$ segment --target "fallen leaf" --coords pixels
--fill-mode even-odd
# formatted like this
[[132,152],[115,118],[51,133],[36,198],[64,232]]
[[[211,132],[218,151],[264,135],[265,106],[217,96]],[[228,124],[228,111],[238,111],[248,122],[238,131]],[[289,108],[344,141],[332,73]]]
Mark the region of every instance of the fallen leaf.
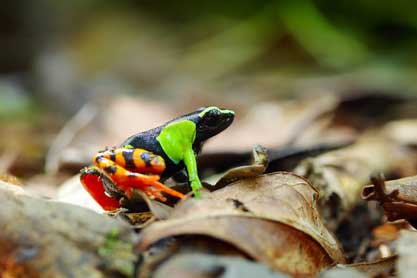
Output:
[[296,275],[313,275],[334,262],[341,263],[345,261],[343,254],[336,240],[325,228],[318,213],[315,208],[317,193],[304,178],[288,173],[279,172],[236,182],[212,193],[203,193],[202,199],[198,200],[192,199],[186,200],[176,207],[168,220],[153,223],[143,230],[141,239],[138,246],[139,250],[144,251],[152,244],[166,237],[182,235],[204,235],[216,238],[232,244],[253,258],[266,264],[276,270]]
[[249,165],[241,166],[230,169],[223,175],[220,178],[213,186],[207,188],[211,191],[217,190],[224,187],[229,184],[237,180],[247,178],[255,177],[263,174],[268,166],[268,161],[267,149],[259,145],[254,145],[252,152],[252,163]]

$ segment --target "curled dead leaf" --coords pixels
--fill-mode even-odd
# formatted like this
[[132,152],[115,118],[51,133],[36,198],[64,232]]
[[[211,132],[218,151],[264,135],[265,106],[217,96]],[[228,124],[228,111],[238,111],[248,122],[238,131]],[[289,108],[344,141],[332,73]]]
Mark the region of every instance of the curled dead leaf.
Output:
[[211,191],[217,190],[224,187],[229,184],[237,180],[247,178],[255,177],[263,174],[267,168],[269,160],[267,153],[267,149],[259,145],[254,145],[252,152],[252,164],[243,166],[236,167],[229,170],[212,186],[207,188]]
[[269,266],[273,269],[285,272],[294,275],[303,275],[312,276],[333,263],[344,263],[345,259],[337,241],[324,226],[316,209],[316,203],[317,193],[305,179],[290,173],[278,172],[239,181],[212,193],[204,193],[202,199],[198,200],[192,199],[186,200],[173,210],[170,219],[152,224],[143,230],[138,249],[142,252],[161,239],[172,236],[185,235],[204,235],[219,239],[235,246],[251,257]]

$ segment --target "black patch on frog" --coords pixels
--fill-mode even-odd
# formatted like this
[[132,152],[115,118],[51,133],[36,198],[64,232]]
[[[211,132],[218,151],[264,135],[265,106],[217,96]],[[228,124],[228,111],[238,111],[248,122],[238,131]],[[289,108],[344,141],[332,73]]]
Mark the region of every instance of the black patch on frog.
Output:
[[116,155],[114,151],[110,151],[109,153],[110,159],[111,160],[115,162],[116,158]]
[[105,167],[104,170],[105,171],[110,174],[115,174],[117,171],[117,167],[115,166],[107,166],[109,167]]
[[144,164],[148,167],[151,167],[151,158],[149,153],[145,152],[141,154],[141,159],[146,163]]
[[135,167],[134,159],[133,158],[134,150],[132,149],[127,149],[129,150],[124,150],[123,153],[122,153],[125,160],[125,164],[127,169],[134,169]]
[[103,156],[97,155],[95,159],[96,162],[99,163],[101,162],[99,161],[101,161],[105,158],[101,157]]

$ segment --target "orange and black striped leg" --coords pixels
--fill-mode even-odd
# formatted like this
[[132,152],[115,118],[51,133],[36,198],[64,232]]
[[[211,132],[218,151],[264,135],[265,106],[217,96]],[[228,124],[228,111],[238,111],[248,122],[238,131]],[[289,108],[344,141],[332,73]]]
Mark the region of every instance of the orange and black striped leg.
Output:
[[112,198],[106,195],[105,190],[103,186],[103,179],[103,175],[97,167],[87,167],[83,169],[82,168],[81,173],[80,180],[83,186],[86,190],[93,198],[104,210],[109,211],[114,210],[120,208],[120,204],[119,204],[118,200]]
[[[167,187],[158,181],[160,177],[157,175],[147,175],[127,170],[119,164],[125,165],[127,164],[124,157],[127,157],[127,155],[122,156],[123,152],[126,151],[133,152],[140,149],[125,149],[121,148],[110,151],[100,153],[95,156],[94,161],[98,167],[104,170],[104,171],[121,190],[125,191],[126,194],[129,198],[131,194],[131,188],[136,188],[141,190],[149,196],[155,197],[163,201],[166,200],[159,192],[164,192],[170,195],[180,198],[184,198],[183,194]],[[150,153],[143,150],[139,150],[142,152]]]
[[125,191],[127,196],[130,198],[132,188],[139,189],[149,196],[157,198],[162,201],[166,201],[166,198],[162,196],[160,192],[164,192],[175,197],[180,198],[186,197],[181,193],[167,187],[158,181],[160,176],[154,175],[146,175],[129,171],[117,165],[113,165],[112,168],[105,168],[106,174],[108,174],[121,190]]
[[160,193],[163,192],[167,194],[181,199],[186,197],[185,196],[185,195],[181,193],[166,186],[159,182],[156,182],[152,183],[151,187],[147,188],[147,190],[151,196],[152,196],[161,200],[162,201],[166,201],[166,198]]

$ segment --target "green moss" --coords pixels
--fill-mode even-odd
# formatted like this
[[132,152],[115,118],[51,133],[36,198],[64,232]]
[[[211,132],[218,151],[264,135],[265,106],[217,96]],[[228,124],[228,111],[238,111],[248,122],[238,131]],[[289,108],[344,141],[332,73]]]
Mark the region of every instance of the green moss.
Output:
[[112,229],[106,236],[105,241],[102,247],[97,250],[98,255],[105,261],[106,270],[119,272],[127,277],[132,277],[134,270],[134,264],[136,257],[133,252],[133,247],[132,243],[122,240],[120,233],[118,229]]

